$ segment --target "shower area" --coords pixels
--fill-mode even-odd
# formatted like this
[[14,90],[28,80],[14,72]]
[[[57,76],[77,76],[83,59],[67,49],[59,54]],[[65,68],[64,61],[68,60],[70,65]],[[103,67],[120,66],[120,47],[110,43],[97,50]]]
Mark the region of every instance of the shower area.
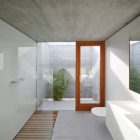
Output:
[[[75,88],[76,82],[76,43],[74,42],[41,42],[37,44],[37,98],[37,106],[38,110],[75,110],[76,86]],[[80,98],[80,102],[83,103],[99,103],[100,89],[100,85],[99,81],[100,75],[100,65],[99,67],[100,59],[100,54],[99,47],[82,47],[80,56],[81,58],[80,71],[81,69],[80,84],[81,94]]]

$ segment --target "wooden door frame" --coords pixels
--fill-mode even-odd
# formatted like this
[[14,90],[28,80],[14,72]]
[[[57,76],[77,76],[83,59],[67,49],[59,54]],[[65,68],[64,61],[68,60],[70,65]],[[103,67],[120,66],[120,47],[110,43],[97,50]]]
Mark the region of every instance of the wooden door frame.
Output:
[[[76,103],[76,109],[77,111],[84,110],[89,110],[94,107],[98,107],[103,106],[101,107],[105,106],[105,41],[76,41],[76,101],[75,99]],[[80,47],[83,46],[100,46],[100,103],[92,104],[80,104],[80,77],[79,79],[80,75]]]

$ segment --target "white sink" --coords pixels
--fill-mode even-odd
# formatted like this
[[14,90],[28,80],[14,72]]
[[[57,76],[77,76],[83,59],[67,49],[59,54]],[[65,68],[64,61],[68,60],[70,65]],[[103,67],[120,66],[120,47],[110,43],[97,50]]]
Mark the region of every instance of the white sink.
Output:
[[127,114],[126,116],[136,127],[140,129],[140,114]]
[[118,140],[119,137],[119,140],[140,140],[140,103],[139,103],[135,101],[108,101],[106,105],[106,123],[107,127],[109,130],[114,140]]

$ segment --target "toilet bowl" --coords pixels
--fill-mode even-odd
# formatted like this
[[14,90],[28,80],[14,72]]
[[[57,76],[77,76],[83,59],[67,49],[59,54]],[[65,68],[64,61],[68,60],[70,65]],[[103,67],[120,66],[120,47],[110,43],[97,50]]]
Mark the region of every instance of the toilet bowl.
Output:
[[95,107],[91,109],[91,113],[92,113],[97,116],[102,117],[106,117],[106,107]]

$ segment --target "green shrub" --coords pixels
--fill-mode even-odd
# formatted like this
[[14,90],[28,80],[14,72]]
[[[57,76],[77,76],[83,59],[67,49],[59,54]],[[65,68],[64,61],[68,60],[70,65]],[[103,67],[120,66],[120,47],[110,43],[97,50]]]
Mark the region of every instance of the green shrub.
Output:
[[68,81],[66,77],[66,71],[63,67],[63,69],[61,69],[53,73],[53,100],[58,101],[60,101],[64,96],[65,91],[68,84]]

